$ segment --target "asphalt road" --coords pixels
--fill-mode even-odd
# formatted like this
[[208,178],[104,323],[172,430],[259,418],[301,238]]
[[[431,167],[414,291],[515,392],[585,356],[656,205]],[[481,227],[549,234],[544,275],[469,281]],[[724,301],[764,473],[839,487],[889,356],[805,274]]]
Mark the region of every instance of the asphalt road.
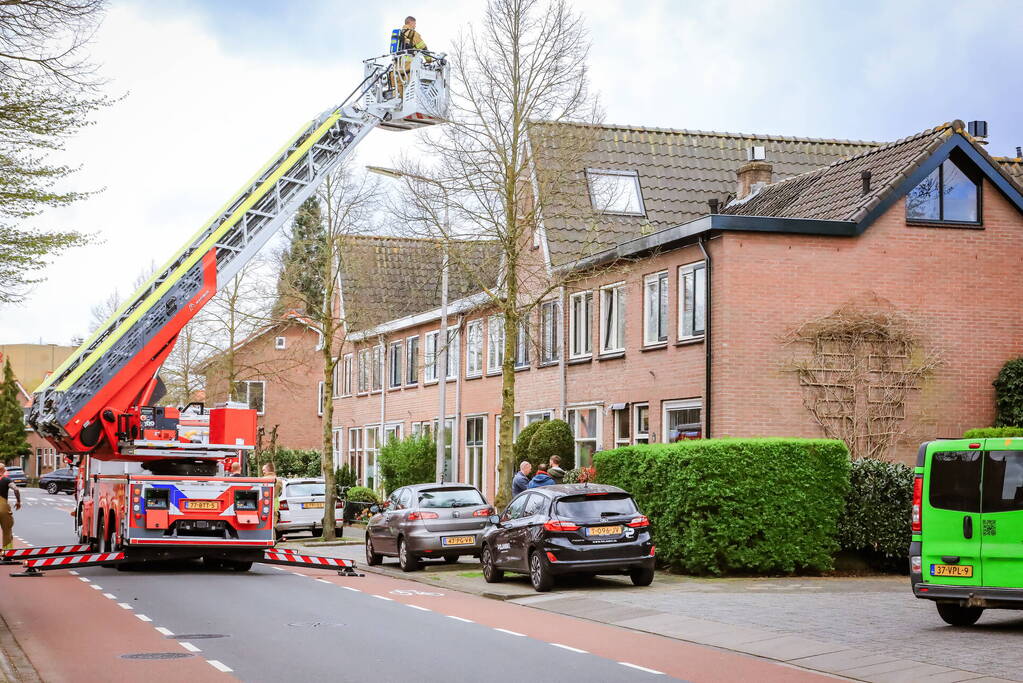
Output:
[[[669,677],[698,681],[740,680],[777,681],[823,680],[820,676],[762,660],[452,591],[433,590],[421,584],[383,576],[341,577],[327,571],[257,565],[248,573],[208,571],[199,563],[182,563],[125,571],[95,567],[80,569],[77,574],[61,571],[30,579],[0,575],[0,611],[45,681],[134,680],[225,680],[230,674],[244,681],[319,680],[362,681],[445,681],[650,681]],[[25,505],[16,517],[15,531],[23,545],[47,545],[74,542],[70,514],[73,498],[30,489],[24,491]],[[124,655],[155,655],[170,654],[172,659],[125,659]]]

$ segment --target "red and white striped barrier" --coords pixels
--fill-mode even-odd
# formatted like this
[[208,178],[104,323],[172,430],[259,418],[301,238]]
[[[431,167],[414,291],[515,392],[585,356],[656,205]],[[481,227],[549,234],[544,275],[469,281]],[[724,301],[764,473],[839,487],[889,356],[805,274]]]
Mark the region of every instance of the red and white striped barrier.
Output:
[[349,559],[299,554],[291,550],[268,550],[264,552],[264,557],[261,562],[267,564],[274,564],[312,568],[337,570],[339,574],[350,576],[363,576],[355,571],[356,565],[354,561]]
[[4,560],[20,559],[58,555],[63,555],[85,553],[91,550],[91,546],[87,544],[79,544],[77,545],[70,545],[20,548],[4,550],[2,556]]
[[59,569],[67,569],[121,562],[126,558],[124,552],[109,552],[107,553],[92,553],[26,560],[24,564],[25,571],[20,573],[12,573],[11,576],[41,576],[43,571]]

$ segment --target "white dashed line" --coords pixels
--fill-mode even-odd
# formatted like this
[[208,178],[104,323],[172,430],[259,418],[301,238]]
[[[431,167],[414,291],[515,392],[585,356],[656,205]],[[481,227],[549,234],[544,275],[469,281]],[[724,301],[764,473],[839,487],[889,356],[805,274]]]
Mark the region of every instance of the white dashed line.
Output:
[[620,661],[618,663],[624,666],[649,673],[657,675],[664,675],[664,673],[659,671],[644,667],[634,664]]
[[185,649],[189,651],[194,653],[201,652],[200,649],[189,642],[185,641],[180,641],[179,644]]
[[373,594],[372,597],[387,601],[393,601],[391,598],[384,596]]
[[139,619],[144,622],[150,622],[153,620],[152,619],[145,615],[141,614],[136,614],[135,616]]
[[525,637],[525,634],[520,633],[508,630],[501,628],[496,628],[496,626],[494,630],[511,635],[521,637]]
[[549,643],[553,646],[574,652],[584,654],[588,654],[588,652],[584,650],[572,647],[567,645],[556,643]]
[[79,580],[86,583],[91,583],[91,581],[89,578],[85,577],[79,577]]
[[122,603],[118,603],[118,606],[126,610],[132,610],[134,609],[130,604],[121,602]]
[[79,574],[78,572],[74,570],[70,570],[68,573],[71,575],[78,576]]
[[323,579],[317,578],[316,581],[323,583],[329,584],[332,582]]
[[90,584],[90,587],[93,589],[98,590],[102,590],[102,587],[98,585],[94,584]]
[[273,569],[280,571],[286,571],[284,568],[280,567],[274,566]]
[[344,588],[351,591],[358,592],[362,592],[361,590],[353,587],[347,586],[341,586]]
[[449,618],[467,623],[474,623],[472,620],[452,615],[444,615]]
[[410,604],[406,604],[408,607],[422,611],[430,612],[431,610],[427,608],[416,605]]
[[210,665],[222,672],[232,672],[233,670],[227,666],[220,662],[216,660],[207,660]]
[[103,593],[103,596],[107,598],[112,600],[116,600],[116,596],[112,594],[108,593]]
[[163,627],[158,626],[153,628],[166,637],[172,637],[174,634],[170,630]]

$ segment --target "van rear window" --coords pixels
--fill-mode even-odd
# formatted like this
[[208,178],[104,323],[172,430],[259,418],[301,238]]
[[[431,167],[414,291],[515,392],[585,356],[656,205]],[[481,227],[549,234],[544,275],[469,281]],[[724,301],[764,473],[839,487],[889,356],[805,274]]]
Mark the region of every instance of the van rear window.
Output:
[[1023,511],[1023,451],[991,451],[986,453],[984,469],[983,512]]
[[928,485],[930,505],[935,508],[967,512],[980,512],[981,453],[978,449],[970,451],[940,451],[932,454]]
[[557,501],[556,508],[556,514],[559,518],[574,520],[597,519],[614,516],[637,514],[637,509],[633,500],[628,494],[613,493],[602,495],[590,495],[568,496]]

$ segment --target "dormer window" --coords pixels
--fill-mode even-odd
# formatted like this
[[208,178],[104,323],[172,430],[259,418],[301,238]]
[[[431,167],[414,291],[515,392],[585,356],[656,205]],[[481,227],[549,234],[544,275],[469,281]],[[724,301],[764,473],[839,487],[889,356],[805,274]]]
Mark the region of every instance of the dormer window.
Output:
[[969,176],[952,159],[947,159],[908,194],[906,200],[906,216],[909,221],[967,223],[976,224],[980,222],[979,198],[980,196],[978,183]]
[[279,336],[275,338],[275,349],[286,349],[286,337]]
[[637,172],[599,169],[586,169],[586,175],[593,209],[601,213],[615,215],[642,216],[646,214]]

